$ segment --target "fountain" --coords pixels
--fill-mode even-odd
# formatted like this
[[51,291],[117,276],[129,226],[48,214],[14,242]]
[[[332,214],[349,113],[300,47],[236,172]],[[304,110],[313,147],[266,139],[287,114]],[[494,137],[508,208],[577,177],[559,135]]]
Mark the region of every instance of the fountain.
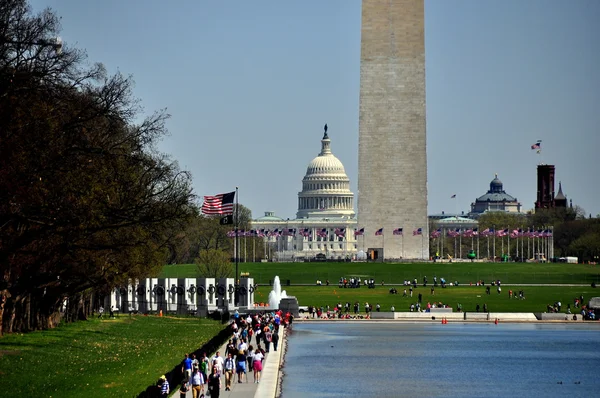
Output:
[[278,309],[280,302],[282,298],[287,298],[286,290],[282,291],[281,288],[280,278],[277,276],[274,277],[273,288],[269,295],[268,300],[270,309]]

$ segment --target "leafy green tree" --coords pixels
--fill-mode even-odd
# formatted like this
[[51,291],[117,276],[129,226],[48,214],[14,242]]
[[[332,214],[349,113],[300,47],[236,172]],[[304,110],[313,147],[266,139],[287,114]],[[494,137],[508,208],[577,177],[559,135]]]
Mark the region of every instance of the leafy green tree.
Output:
[[195,261],[198,267],[199,274],[204,277],[217,278],[233,277],[233,266],[230,260],[228,253],[222,250],[216,249],[207,249],[205,250],[201,250],[198,257]]
[[48,10],[33,16],[25,0],[8,0],[0,3],[0,273],[0,303],[1,332],[24,331],[55,326],[61,318],[59,308],[67,301],[66,320],[84,319],[93,306],[93,293],[127,283],[129,279],[145,277],[157,272],[167,259],[168,248],[177,237],[174,233],[194,211],[190,174],[179,169],[176,163],[155,150],[157,140],[166,133],[167,114],[160,112],[144,119],[140,118],[138,101],[132,96],[132,80],[119,75],[107,76],[103,66],[83,67],[84,53],[66,46],[59,53],[50,38],[57,36],[59,29],[58,18]]

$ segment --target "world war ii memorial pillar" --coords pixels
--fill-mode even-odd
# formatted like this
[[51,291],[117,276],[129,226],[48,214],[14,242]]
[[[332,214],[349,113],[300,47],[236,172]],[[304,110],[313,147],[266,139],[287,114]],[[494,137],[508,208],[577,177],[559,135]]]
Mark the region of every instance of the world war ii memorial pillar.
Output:
[[[388,260],[404,258],[427,259],[429,251],[427,206],[426,112],[425,89],[424,0],[363,0],[362,9],[360,83],[358,203],[358,229],[365,227],[364,246],[358,249]],[[403,228],[403,235],[393,235],[393,230]],[[374,232],[383,227],[383,234],[376,236]],[[412,235],[420,227],[423,235]]]

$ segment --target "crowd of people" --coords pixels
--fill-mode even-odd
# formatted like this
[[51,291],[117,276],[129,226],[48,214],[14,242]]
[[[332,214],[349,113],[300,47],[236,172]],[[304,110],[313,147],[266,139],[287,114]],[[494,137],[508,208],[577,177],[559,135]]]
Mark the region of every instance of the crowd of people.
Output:
[[[286,327],[293,322],[293,316],[288,313],[282,315],[281,311],[243,316],[236,312],[231,323],[232,335],[228,342],[223,357],[219,350],[210,358],[205,351],[200,359],[194,354],[186,354],[181,366],[184,377],[180,390],[181,397],[185,397],[186,393],[191,390],[194,398],[203,398],[205,393],[213,398],[218,398],[223,386],[225,391],[230,391],[233,382],[248,382],[247,372],[252,372],[254,384],[260,382],[264,359],[271,350],[278,351],[281,326]],[[170,392],[167,380],[164,376],[159,379],[158,384],[164,396],[168,396]]]

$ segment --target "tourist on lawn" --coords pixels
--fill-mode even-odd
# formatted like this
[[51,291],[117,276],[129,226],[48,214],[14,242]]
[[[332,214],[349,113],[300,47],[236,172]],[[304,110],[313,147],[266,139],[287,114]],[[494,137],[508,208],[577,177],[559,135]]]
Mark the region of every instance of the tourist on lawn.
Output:
[[262,362],[264,358],[264,356],[258,348],[254,351],[253,358],[253,365],[254,379],[254,383],[259,383],[262,369]]

